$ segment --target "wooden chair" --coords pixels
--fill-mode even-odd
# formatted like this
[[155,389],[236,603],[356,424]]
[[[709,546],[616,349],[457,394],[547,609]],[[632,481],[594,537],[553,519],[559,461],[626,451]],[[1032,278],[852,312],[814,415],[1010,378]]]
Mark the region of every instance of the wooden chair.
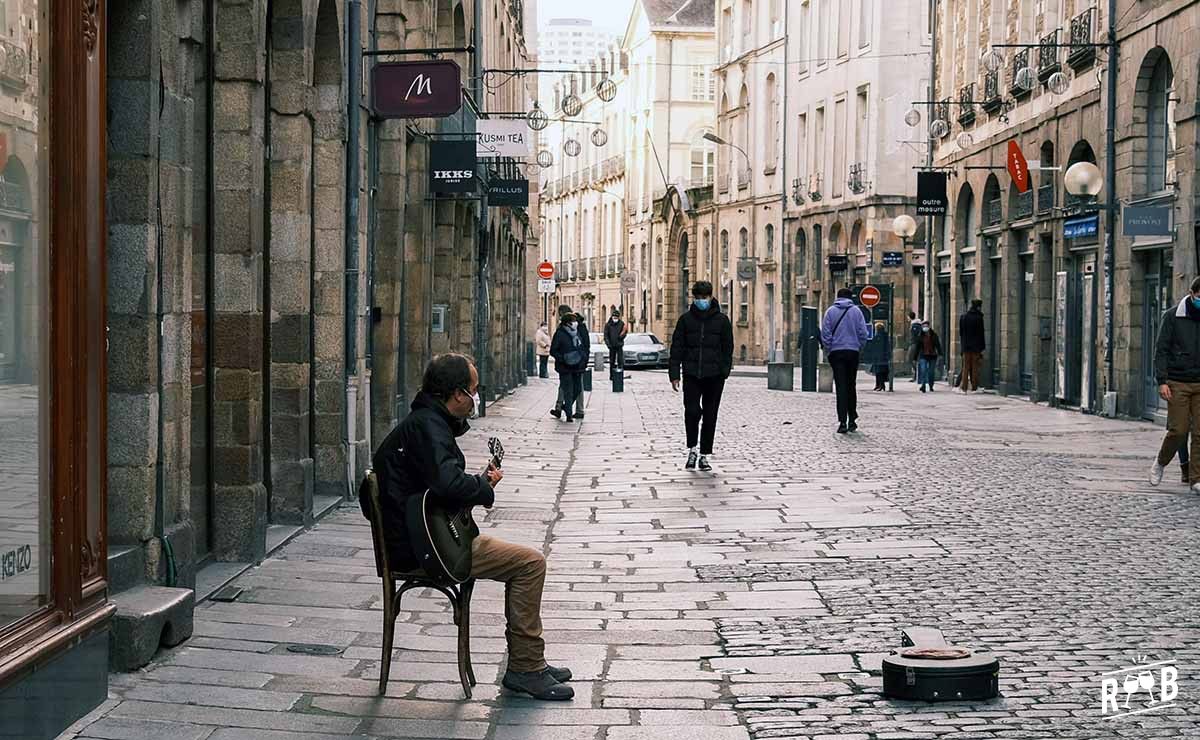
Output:
[[428,588],[436,590],[445,595],[452,605],[454,623],[457,627],[457,657],[459,676],[466,698],[472,698],[471,687],[477,684],[470,656],[470,605],[475,579],[470,579],[459,585],[445,585],[435,582],[422,570],[405,572],[392,570],[389,566],[381,518],[380,496],[376,475],[369,469],[361,484],[360,494],[369,504],[369,515],[377,572],[382,579],[384,612],[382,657],[378,694],[384,696],[389,678],[393,647],[395,626],[403,595],[411,589]]

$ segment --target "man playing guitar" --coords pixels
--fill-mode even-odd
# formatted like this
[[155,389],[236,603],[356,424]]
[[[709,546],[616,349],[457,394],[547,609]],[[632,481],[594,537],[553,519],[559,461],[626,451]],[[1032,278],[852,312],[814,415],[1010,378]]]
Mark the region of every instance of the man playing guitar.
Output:
[[[380,490],[381,514],[390,563],[398,570],[407,571],[419,568],[406,523],[405,504],[416,503],[427,490],[443,507],[462,508],[479,505],[491,509],[495,500],[494,488],[503,478],[502,470],[490,467],[478,476],[465,473],[465,458],[455,440],[470,429],[466,419],[475,416],[480,403],[478,396],[479,375],[472,361],[464,355],[451,353],[436,356],[426,369],[421,390],[412,403],[410,414],[385,438],[372,459]],[[506,688],[545,700],[568,700],[574,697],[569,669],[550,666],[545,662],[540,609],[547,565],[541,551],[480,534],[471,545],[471,577],[504,582],[508,664],[502,683]]]

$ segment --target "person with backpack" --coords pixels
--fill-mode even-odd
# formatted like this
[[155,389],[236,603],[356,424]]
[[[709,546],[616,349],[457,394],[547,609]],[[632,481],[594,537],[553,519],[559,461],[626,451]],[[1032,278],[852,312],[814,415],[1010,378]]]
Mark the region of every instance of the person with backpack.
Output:
[[858,431],[858,418],[856,381],[861,351],[870,338],[870,331],[863,313],[852,299],[852,292],[848,287],[838,290],[836,302],[825,312],[821,330],[821,342],[832,370],[836,394],[836,405],[839,424],[837,434]]
[[550,353],[555,360],[555,369],[559,376],[563,419],[568,422],[583,417],[582,400],[582,379],[590,358],[590,338],[579,316],[573,313],[563,313],[552,341]]
[[940,338],[932,329],[929,321],[922,321],[922,334],[916,345],[918,357],[918,375],[921,393],[934,391],[934,382],[939,359],[942,355],[943,350]]
[[919,340],[920,342],[922,331],[922,322],[917,317],[914,311],[909,311],[908,316],[910,321],[909,334],[909,342],[908,359],[911,364],[912,374],[912,383],[918,382]]

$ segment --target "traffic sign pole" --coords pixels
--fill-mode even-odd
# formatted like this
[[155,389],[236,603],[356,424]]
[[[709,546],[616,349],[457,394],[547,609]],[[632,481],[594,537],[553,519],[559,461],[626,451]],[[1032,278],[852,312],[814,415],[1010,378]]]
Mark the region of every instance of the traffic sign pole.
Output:
[[888,323],[889,331],[887,351],[887,358],[890,370],[889,375],[889,384],[888,393],[894,392],[894,387],[895,367],[893,367],[894,355],[893,349],[894,345],[894,324],[895,298],[894,283],[889,283],[889,300]]

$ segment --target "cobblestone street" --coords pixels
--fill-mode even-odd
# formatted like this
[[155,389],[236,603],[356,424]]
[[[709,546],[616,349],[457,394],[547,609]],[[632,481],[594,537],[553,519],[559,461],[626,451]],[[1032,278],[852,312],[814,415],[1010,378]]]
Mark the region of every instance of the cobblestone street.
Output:
[[[515,697],[498,687],[504,657],[502,588],[481,581],[473,603],[474,700],[464,701],[456,678],[454,629],[444,598],[428,593],[405,597],[387,697],[376,697],[383,614],[368,525],[350,502],[235,581],[244,591],[235,602],[198,605],[194,637],[138,673],[112,676],[109,701],[64,736],[100,740],[346,740],[350,737],[497,740],[738,740],[782,737],[857,740],[944,738],[1200,738],[1200,498],[1188,493],[1173,465],[1160,489],[1148,487],[1145,477],[1163,431],[1149,424],[1103,419],[983,394],[920,393],[905,379],[892,394],[871,393],[868,376],[860,376],[861,434],[836,436],[832,395],[767,392],[765,378],[732,378],[726,388],[712,474],[683,471],[682,405],[661,372],[634,372],[624,394],[594,393],[582,424],[561,423],[548,416],[556,385],[539,379],[491,409],[463,441],[472,468],[481,463],[489,434],[503,438],[508,455],[495,509],[475,512],[485,531],[544,549],[550,561],[544,610],[548,658],[575,671],[575,701],[553,705]],[[1001,698],[987,702],[934,704],[883,699],[879,663],[906,626],[939,626],[950,643],[993,650],[1001,660]],[[1113,719],[1101,715],[1101,675],[1140,661],[1177,663],[1179,694],[1174,707]],[[287,651],[292,643],[332,644],[339,654],[315,657]]]

